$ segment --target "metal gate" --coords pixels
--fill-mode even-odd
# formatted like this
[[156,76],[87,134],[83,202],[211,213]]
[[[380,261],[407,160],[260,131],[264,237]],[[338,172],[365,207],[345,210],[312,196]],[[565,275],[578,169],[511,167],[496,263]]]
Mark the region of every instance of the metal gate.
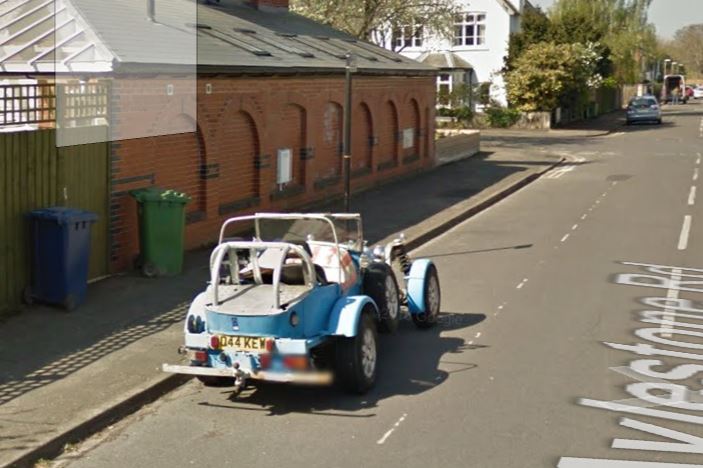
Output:
[[108,218],[109,144],[102,143],[56,148],[56,131],[49,129],[8,133],[0,133],[0,314],[16,308],[20,302],[22,291],[30,280],[30,246],[28,240],[28,230],[27,213],[34,209],[52,206],[68,206],[92,211],[98,213],[99,221],[93,226],[90,268],[90,278],[96,278],[107,274],[108,262]]

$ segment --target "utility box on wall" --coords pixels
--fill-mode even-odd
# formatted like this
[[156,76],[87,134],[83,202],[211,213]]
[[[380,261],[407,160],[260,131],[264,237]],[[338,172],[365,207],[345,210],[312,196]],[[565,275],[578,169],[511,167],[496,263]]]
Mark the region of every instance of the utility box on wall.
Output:
[[279,149],[277,155],[277,185],[283,185],[289,183],[292,179],[292,153],[291,149]]

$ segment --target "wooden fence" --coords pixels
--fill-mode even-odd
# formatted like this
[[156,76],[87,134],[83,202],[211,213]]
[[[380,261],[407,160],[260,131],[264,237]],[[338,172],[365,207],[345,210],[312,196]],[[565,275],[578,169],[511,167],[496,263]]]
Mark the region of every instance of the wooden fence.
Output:
[[31,131],[0,133],[0,315],[18,308],[24,287],[30,283],[31,261],[27,213],[34,209],[53,206],[66,206],[94,211],[99,215],[99,221],[93,226],[90,268],[90,278],[106,275],[108,263],[108,143],[102,143],[56,148],[56,130],[46,129]]

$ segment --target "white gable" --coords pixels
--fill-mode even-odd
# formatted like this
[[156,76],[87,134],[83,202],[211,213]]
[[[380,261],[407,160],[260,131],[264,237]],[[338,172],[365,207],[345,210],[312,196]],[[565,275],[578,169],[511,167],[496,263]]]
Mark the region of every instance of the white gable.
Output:
[[105,49],[86,23],[67,0],[8,0],[0,4],[0,71],[27,73],[39,72],[49,73],[71,71],[75,72],[108,71],[112,69],[112,55]]

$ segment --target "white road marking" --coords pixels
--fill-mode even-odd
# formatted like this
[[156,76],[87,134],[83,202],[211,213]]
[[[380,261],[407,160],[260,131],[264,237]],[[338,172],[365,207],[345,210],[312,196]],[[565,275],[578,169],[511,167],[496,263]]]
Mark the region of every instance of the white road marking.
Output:
[[567,233],[561,240],[562,244],[563,243],[569,238],[570,234]]
[[690,190],[689,196],[688,199],[688,204],[689,206],[693,206],[695,204],[696,192],[696,186],[692,186]]
[[588,215],[586,214],[585,214],[581,216],[581,220],[585,220],[586,219]]
[[[673,308],[665,307],[664,309],[665,313],[660,328],[662,331],[662,337],[667,338],[672,338],[673,322],[676,315]],[[677,284],[682,280],[682,269],[672,269],[671,281]],[[671,302],[670,303],[675,302],[679,297],[679,289],[672,289],[667,290],[667,297]]]
[[685,215],[680,235],[678,246],[678,250],[686,250],[688,243],[691,225],[692,219],[691,215]]
[[528,279],[526,278],[522,280],[522,282],[517,285],[516,289],[522,289],[522,288],[528,281]]
[[574,224],[572,227],[572,231],[576,231],[574,230],[578,229],[579,225],[578,224]]
[[382,438],[377,441],[377,444],[382,445],[399,426],[405,419],[407,417],[407,413],[404,413],[400,418],[394,425],[393,427],[384,434]]
[[701,153],[697,153],[697,156],[696,165],[699,165],[701,161]]
[[693,177],[693,181],[697,181],[699,177],[699,169],[697,168],[695,168]]
[[597,205],[600,204],[600,200],[596,200],[595,204]]
[[482,333],[481,332],[477,332],[475,337],[478,338],[480,337]]

